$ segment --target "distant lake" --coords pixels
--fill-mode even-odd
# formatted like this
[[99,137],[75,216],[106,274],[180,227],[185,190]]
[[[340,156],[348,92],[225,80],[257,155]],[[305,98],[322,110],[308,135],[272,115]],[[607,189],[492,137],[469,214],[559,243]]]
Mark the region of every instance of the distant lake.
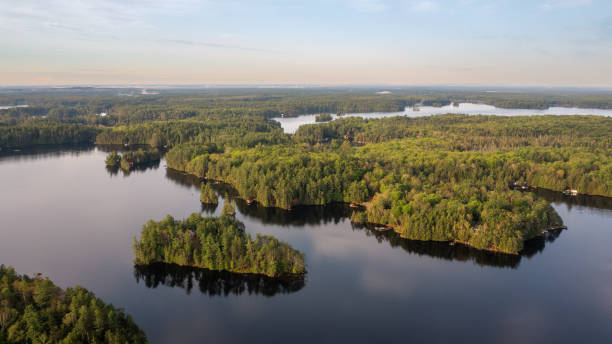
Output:
[[[169,214],[181,219],[193,212],[218,215],[222,207],[203,207],[199,201],[199,179],[164,168],[165,162],[126,175],[104,169],[105,150],[97,147],[29,150],[0,156],[0,264],[12,265],[21,273],[42,273],[62,287],[83,285],[102,299],[126,310],[146,333],[151,343],[260,343],[279,342],[302,343],[463,343],[467,342],[526,343],[610,343],[612,331],[612,199],[599,197],[565,197],[557,193],[542,191],[540,195],[550,201],[569,228],[558,235],[529,241],[522,256],[502,255],[473,250],[460,245],[404,240],[393,234],[352,225],[348,219],[351,209],[345,206],[300,207],[291,211],[261,207],[236,200],[238,217],[249,232],[274,235],[306,253],[308,272],[305,280],[288,282],[165,265],[134,269],[131,242],[148,219],[159,220]],[[232,195],[231,189],[216,184],[217,193]]]
[[0,105],[0,110],[2,110],[14,108],[28,107],[28,105]]
[[[581,108],[551,107],[545,110],[529,109],[511,109],[499,108],[491,105],[468,103],[460,103],[456,106],[450,105],[440,107],[424,106],[418,107],[419,111],[414,111],[412,107],[407,107],[403,112],[390,112],[358,113],[346,114],[341,117],[381,118],[386,117],[399,116],[418,117],[442,114],[457,114],[478,115],[476,114],[489,115],[522,116],[529,115],[589,115],[612,116],[612,109],[591,109]],[[294,133],[301,125],[315,123],[315,114],[292,117],[277,117],[273,119],[279,122],[286,133]],[[335,119],[339,117],[334,114],[331,116]]]

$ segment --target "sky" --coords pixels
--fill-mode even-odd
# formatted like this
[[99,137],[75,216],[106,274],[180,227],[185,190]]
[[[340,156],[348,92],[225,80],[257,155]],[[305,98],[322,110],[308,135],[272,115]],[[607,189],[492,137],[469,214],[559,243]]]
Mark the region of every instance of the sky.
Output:
[[178,0],[174,1],[154,0],[0,0],[0,85],[185,84],[289,84],[312,85],[488,85],[511,86],[612,86],[612,0],[331,0]]

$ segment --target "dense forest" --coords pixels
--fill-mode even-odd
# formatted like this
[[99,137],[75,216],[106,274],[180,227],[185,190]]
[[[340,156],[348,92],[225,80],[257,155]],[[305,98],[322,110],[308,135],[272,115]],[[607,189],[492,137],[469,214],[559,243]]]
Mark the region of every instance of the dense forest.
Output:
[[221,217],[203,217],[199,214],[195,213],[183,221],[177,220],[170,216],[158,222],[150,220],[143,228],[140,239],[135,239],[133,247],[136,265],[146,265],[154,263],[167,263],[240,273],[262,274],[271,277],[278,277],[305,274],[304,255],[287,244],[271,236],[257,235],[254,239],[246,232],[242,223],[231,216],[224,213]]
[[543,230],[561,225],[561,219],[547,203],[530,194],[509,190],[514,183],[552,189],[560,191],[569,186],[578,189],[580,193],[612,196],[612,160],[610,155],[612,119],[589,116],[568,116],[508,117],[448,115],[414,119],[401,117],[370,120],[355,118],[339,119],[326,124],[302,126],[288,144],[238,148],[223,152],[209,152],[196,145],[180,145],[167,152],[167,166],[205,178],[219,180],[231,184],[243,199],[254,199],[263,205],[287,208],[301,204],[325,204],[333,202],[351,202],[365,204],[366,211],[353,217],[354,221],[378,223],[390,226],[404,237],[421,240],[458,241],[477,248],[514,253],[521,251],[525,240],[540,235]]
[[[10,142],[0,142],[0,147],[11,146],[23,146],[27,144],[46,144],[44,140],[29,142],[30,132],[40,126],[51,123],[79,124],[97,128],[126,127],[149,122],[175,122],[188,119],[197,120],[208,120],[215,116],[223,118],[244,116],[267,118],[283,116],[287,117],[305,114],[330,113],[339,114],[369,112],[398,112],[415,105],[441,106],[461,102],[483,103],[508,108],[524,108],[541,109],[554,106],[612,109],[612,96],[609,92],[593,90],[589,91],[553,90],[501,90],[497,92],[488,92],[484,90],[469,90],[396,88],[390,93],[381,94],[370,88],[354,89],[331,88],[291,90],[233,89],[167,90],[155,95],[141,95],[134,89],[67,88],[62,90],[54,89],[43,89],[35,91],[15,90],[4,90],[0,95],[0,105],[29,105],[25,107],[0,109],[0,127],[19,127]],[[60,136],[69,136],[57,128],[52,128],[53,142],[67,143]],[[126,143],[111,135],[101,138],[101,143]],[[149,143],[137,136],[130,138],[144,144]]]
[[73,124],[43,121],[14,126],[0,126],[0,149],[10,147],[18,148],[36,145],[66,145],[89,144],[93,143],[100,130],[96,127],[79,124]]
[[[411,239],[461,242],[480,249],[516,253],[522,250],[524,241],[562,223],[550,205],[533,195],[510,190],[516,185],[561,191],[569,187],[583,194],[612,197],[612,118],[596,116],[521,116],[517,117],[448,115],[413,118],[402,116],[380,119],[342,118],[325,123],[301,126],[294,135],[285,134],[279,124],[269,118],[282,114],[290,116],[306,113],[338,113],[377,111],[398,111],[409,105],[440,106],[459,101],[481,102],[507,107],[584,106],[612,109],[612,96],[604,92],[501,92],[398,90],[388,94],[378,94],[370,90],[345,91],[329,89],[293,91],[229,90],[194,93],[177,91],[148,97],[113,97],[111,89],[97,96],[41,94],[29,97],[27,101],[30,106],[0,111],[0,131],[13,134],[1,136],[0,147],[10,147],[44,143],[92,142],[116,145],[148,145],[153,148],[167,149],[167,167],[206,179],[223,181],[234,187],[241,198],[269,207],[291,208],[297,205],[316,205],[340,202],[361,204],[365,210],[352,216],[354,221],[384,225]],[[204,186],[200,200],[214,202],[215,195]],[[6,103],[24,104],[25,100],[6,95]],[[122,162],[113,156],[110,163]]]
[[216,205],[218,204],[218,199],[217,195],[214,190],[210,184],[211,183],[201,183],[201,187],[200,190],[201,192],[200,201],[205,204]]
[[328,122],[332,120],[333,118],[331,114],[327,113],[323,113],[315,116],[315,122]]
[[18,275],[13,268],[0,265],[0,343],[114,343],[118,344],[137,343],[148,343],[144,333],[123,311],[105,303],[96,297],[92,293],[81,287],[70,288],[63,290],[56,286],[47,278],[36,277],[32,278],[25,275]]
[[229,142],[233,145],[238,144],[251,147],[261,143],[263,144],[282,143],[284,138],[280,125],[276,122],[259,117],[241,115],[228,117],[216,116],[203,116],[202,118],[179,121],[154,121],[138,125],[113,127],[103,130],[96,138],[96,144],[119,145],[149,145],[153,147],[172,146],[183,143],[190,143],[205,144],[213,142],[222,146]]

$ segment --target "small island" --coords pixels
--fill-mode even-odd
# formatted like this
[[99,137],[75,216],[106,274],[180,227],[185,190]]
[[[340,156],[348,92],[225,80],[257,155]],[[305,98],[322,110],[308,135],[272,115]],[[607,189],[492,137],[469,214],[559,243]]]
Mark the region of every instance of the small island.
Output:
[[115,151],[108,154],[105,160],[106,166],[110,168],[114,168],[121,167],[125,171],[129,171],[136,167],[151,164],[160,161],[161,157],[159,150],[155,149],[147,150],[139,149],[136,151],[129,151],[119,154]]
[[315,122],[328,122],[332,120],[333,118],[331,114],[327,113],[322,113],[315,116]]
[[228,214],[223,214],[219,217],[202,217],[199,213],[194,213],[184,220],[177,220],[170,216],[158,222],[150,220],[144,225],[140,239],[135,238],[133,247],[136,265],[147,265],[155,263],[168,263],[214,270],[241,273],[261,274],[271,277],[281,277],[302,276],[305,272],[304,254],[294,249],[289,245],[271,236],[257,234],[254,239],[245,231],[244,224]]
[[148,343],[143,331],[121,310],[96,298],[94,294],[79,286],[63,290],[56,286],[47,278],[43,278],[38,275],[33,278],[23,275],[18,275],[13,268],[0,265],[0,343]]

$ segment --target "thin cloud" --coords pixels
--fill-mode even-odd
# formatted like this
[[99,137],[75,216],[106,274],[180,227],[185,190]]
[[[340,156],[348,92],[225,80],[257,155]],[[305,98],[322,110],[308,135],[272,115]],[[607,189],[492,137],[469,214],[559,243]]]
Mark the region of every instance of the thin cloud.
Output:
[[426,12],[437,11],[440,7],[438,3],[434,1],[416,1],[411,4],[410,7],[413,11],[422,12]]
[[36,31],[49,28],[56,29],[65,29],[72,32],[76,28],[85,33],[102,33],[127,27],[146,27],[150,26],[145,18],[149,15],[158,13],[169,14],[182,14],[195,4],[194,0],[167,1],[163,0],[135,0],[129,1],[109,0],[87,1],[57,0],[21,0],[17,2],[5,1],[0,3],[0,29],[20,32],[24,30]]
[[590,0],[549,0],[541,5],[542,9],[547,9],[568,8],[572,8],[590,5],[592,1]]
[[190,46],[197,47],[218,48],[223,49],[233,49],[238,50],[258,52],[262,52],[281,53],[281,52],[265,49],[235,45],[226,44],[210,42],[194,41],[189,40],[173,39],[158,39],[157,42],[163,44],[174,44]]
[[388,9],[388,5],[382,0],[347,0],[348,6],[358,11],[363,12],[380,12]]

